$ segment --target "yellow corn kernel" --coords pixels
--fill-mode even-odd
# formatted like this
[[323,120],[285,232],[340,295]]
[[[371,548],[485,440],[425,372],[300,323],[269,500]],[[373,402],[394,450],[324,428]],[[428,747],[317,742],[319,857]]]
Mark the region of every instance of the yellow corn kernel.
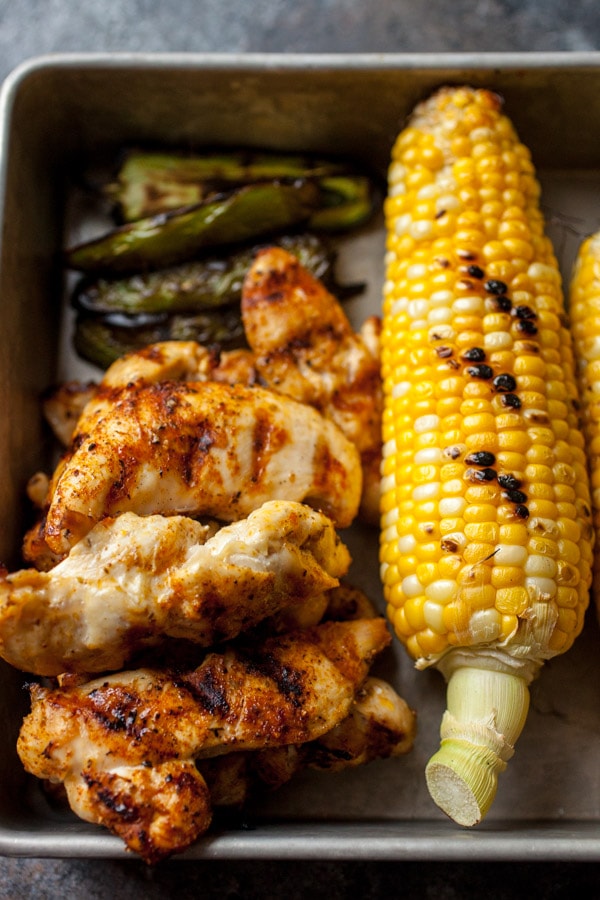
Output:
[[489,584],[479,584],[475,585],[466,585],[462,586],[459,593],[460,601],[466,604],[470,610],[494,608],[496,600],[496,591],[493,585]]
[[423,609],[426,597],[422,595],[416,597],[408,599],[404,605],[404,619],[413,632],[417,632],[426,627]]
[[462,554],[466,563],[470,565],[475,565],[484,561],[490,558],[494,552],[494,545],[489,543],[477,542],[468,542]]
[[525,613],[529,605],[529,595],[526,589],[521,585],[509,587],[498,587],[496,595],[496,607],[501,614],[506,615],[520,616]]
[[567,633],[558,628],[555,628],[550,637],[548,643],[548,649],[555,654],[563,652],[567,648],[568,637]]
[[[503,566],[495,565],[492,570],[492,585],[497,590],[523,586],[525,579],[525,571],[523,567],[502,565]],[[503,612],[506,610],[500,610]]]
[[468,540],[485,542],[494,545],[497,543],[499,535],[499,528],[496,522],[474,522],[466,525],[464,531],[465,535]]

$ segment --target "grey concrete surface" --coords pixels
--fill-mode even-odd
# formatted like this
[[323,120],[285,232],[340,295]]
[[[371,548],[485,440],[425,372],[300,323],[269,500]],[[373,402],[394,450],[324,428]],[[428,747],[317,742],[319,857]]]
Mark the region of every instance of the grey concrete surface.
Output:
[[[0,80],[22,61],[41,54],[72,51],[366,52],[479,51],[571,51],[600,49],[600,4],[595,0],[356,0],[94,0],[0,0]],[[239,900],[265,898],[372,898],[387,897],[456,900],[467,897],[510,898],[537,896],[541,898],[600,897],[600,865],[567,863],[559,860],[545,864],[365,863],[342,861],[302,862],[171,862],[152,871],[136,861],[60,860],[6,858],[0,858],[0,900],[75,898],[94,900],[165,897]]]
[[245,0],[99,0],[0,0],[0,78],[23,59],[43,53],[74,51],[115,51],[332,52],[511,51],[559,51],[590,50],[600,48],[600,16],[597,0],[408,0]]

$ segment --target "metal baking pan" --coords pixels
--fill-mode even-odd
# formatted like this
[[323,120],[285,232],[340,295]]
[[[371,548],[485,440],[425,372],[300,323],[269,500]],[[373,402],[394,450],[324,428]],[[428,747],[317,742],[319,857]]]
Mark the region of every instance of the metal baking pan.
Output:
[[[499,91],[522,138],[529,146],[542,181],[544,209],[566,279],[581,236],[600,225],[600,53],[570,54],[434,55],[73,55],[38,58],[18,68],[5,82],[0,99],[0,316],[0,406],[3,422],[0,438],[0,560],[15,567],[25,523],[24,487],[31,473],[49,465],[50,444],[40,416],[39,394],[58,379],[83,375],[71,352],[60,251],[67,240],[92,228],[78,189],[82,171],[109,164],[124,144],[139,143],[185,148],[238,145],[349,154],[383,175],[394,138],[413,105],[440,84],[465,82]],[[253,812],[251,828],[212,831],[180,858],[247,858],[503,860],[600,860],[600,637],[594,612],[590,609],[583,634],[570,652],[549,662],[532,688],[532,708],[513,760],[501,778],[497,799],[484,824],[467,831],[447,820],[428,798],[423,767],[436,746],[446,687],[437,671],[417,673],[397,642],[381,665],[418,714],[419,734],[411,754],[339,775],[306,774],[271,796]],[[28,703],[21,676],[2,665],[0,701],[3,726],[0,736],[0,854],[25,856],[118,857],[126,855],[119,839],[48,805],[38,785],[26,779],[15,751],[16,736]],[[351,302],[350,313],[357,322],[380,307],[384,231],[377,221],[341,255],[341,274],[368,283],[365,295]],[[381,605],[377,559],[377,533],[353,528],[347,536],[354,557],[353,578]]]

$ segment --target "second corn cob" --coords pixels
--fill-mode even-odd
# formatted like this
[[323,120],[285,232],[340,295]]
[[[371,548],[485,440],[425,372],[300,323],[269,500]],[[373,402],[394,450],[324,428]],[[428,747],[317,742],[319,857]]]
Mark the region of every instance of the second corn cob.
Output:
[[[581,402],[582,423],[585,436],[590,470],[594,528],[597,541],[600,534],[600,231],[587,237],[580,245],[575,262],[570,285],[569,309],[573,335]],[[596,553],[594,568],[593,590],[597,609],[600,614],[600,559]]]
[[582,434],[578,426],[577,396],[571,338],[565,320],[560,274],[539,207],[539,187],[530,157],[493,92],[462,87],[442,89],[418,107],[393,148],[386,205],[387,244],[382,343],[382,367],[385,395],[382,494],[381,572],[389,619],[419,669],[435,665],[447,678],[447,709],[441,725],[441,746],[426,768],[427,785],[434,800],[457,823],[472,826],[483,818],[495,797],[498,774],[505,769],[527,717],[530,684],[545,660],[568,649],[581,630],[589,596],[592,548],[589,487]]

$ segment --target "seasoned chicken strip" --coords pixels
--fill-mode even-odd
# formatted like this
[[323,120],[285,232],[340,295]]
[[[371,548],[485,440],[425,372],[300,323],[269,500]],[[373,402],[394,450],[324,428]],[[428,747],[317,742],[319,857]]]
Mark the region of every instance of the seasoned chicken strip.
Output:
[[163,514],[207,515],[227,522],[242,518],[269,499],[299,500],[325,512],[341,529],[353,521],[360,502],[362,475],[357,450],[336,426],[310,407],[260,387],[232,386],[215,382],[161,382],[153,384],[135,383],[115,391],[109,411],[101,404],[96,414],[83,413],[70,449],[58,466],[50,485],[50,502],[45,522],[25,538],[24,552],[31,563],[49,549],[56,555],[66,554],[100,519],[130,510],[140,515]]
[[328,518],[300,503],[270,500],[245,519],[211,533],[209,528],[187,517],[140,516],[130,513],[100,521],[63,561],[46,574],[29,568],[0,578],[0,656],[17,668],[39,675],[54,676],[66,672],[93,673],[121,668],[137,650],[159,644],[165,636],[185,639],[206,646],[231,638],[286,607],[300,608],[333,587],[349,568],[351,557]]
[[[241,348],[220,353],[204,347],[197,342],[172,340],[154,343],[125,355],[114,362],[106,371],[100,382],[69,381],[47,390],[42,403],[43,413],[55,436],[63,446],[67,447],[73,438],[84,410],[89,418],[97,416],[100,404],[108,412],[114,400],[114,389],[126,387],[134,382],[150,384],[165,381],[217,381],[230,384],[244,384],[250,387],[258,382],[258,374],[254,365],[254,356],[250,350]],[[80,430],[85,431],[86,427],[84,419]]]
[[163,381],[202,381],[210,379],[212,370],[218,365],[218,354],[195,341],[166,341],[155,343],[126,354],[113,362],[104,373],[100,383],[103,388],[121,388],[134,382],[155,383]]
[[379,522],[379,486],[380,476],[382,395],[379,358],[372,351],[375,320],[369,323],[368,341],[354,331],[340,303],[293,255],[278,247],[269,247],[258,253],[245,278],[242,294],[242,315],[247,340],[256,357],[255,365],[260,376],[268,386],[316,408],[339,426],[360,452],[364,475],[362,517],[373,523]]
[[240,806],[247,802],[260,788],[266,786],[271,789],[279,787],[305,768],[332,771],[338,771],[366,764],[374,760],[395,757],[408,753],[412,749],[416,730],[416,715],[390,684],[379,678],[369,676],[357,692],[348,716],[322,737],[301,745],[289,745],[246,753],[234,753],[200,761],[200,770],[210,790],[213,806]]
[[70,442],[78,421],[85,406],[97,393],[97,384],[93,382],[68,381],[46,392],[42,400],[42,411],[55,436],[65,448]]
[[298,629],[315,625],[322,621],[346,621],[361,618],[371,618],[378,615],[376,607],[361,589],[347,583],[342,583],[300,605],[289,605],[264,622],[264,627],[274,633]]
[[26,770],[40,778],[64,783],[71,806],[84,819],[107,826],[150,863],[184,849],[206,829],[210,820],[208,790],[200,774],[194,772],[193,760],[235,750],[252,750],[314,740],[332,729],[349,714],[358,687],[364,682],[373,659],[392,639],[383,618],[344,623],[332,623],[208,655],[197,669],[176,672],[146,669],[120,673],[77,685],[49,689],[36,684],[31,687],[32,709],[22,724],[17,749]]

